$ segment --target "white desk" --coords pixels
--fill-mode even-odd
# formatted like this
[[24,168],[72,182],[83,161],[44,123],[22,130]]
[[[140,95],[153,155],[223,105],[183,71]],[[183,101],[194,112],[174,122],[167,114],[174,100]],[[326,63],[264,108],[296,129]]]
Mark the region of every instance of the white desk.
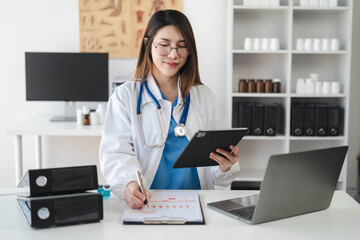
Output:
[[50,116],[39,116],[27,120],[13,125],[6,130],[6,134],[15,136],[15,169],[16,185],[21,178],[23,174],[22,142],[22,136],[27,135],[31,135],[35,136],[36,158],[36,168],[42,168],[42,157],[41,137],[44,136],[101,136],[102,130],[102,126],[86,126],[78,125],[74,122],[49,122]]
[[170,239],[177,240],[204,239],[208,240],[235,239],[244,240],[248,239],[305,240],[313,239],[320,240],[359,239],[360,205],[344,192],[336,192],[330,208],[323,211],[256,225],[250,225],[219,213],[207,207],[206,203],[255,193],[250,191],[210,190],[206,191],[199,191],[206,223],[205,225],[177,225],[173,226],[157,225],[123,225],[121,219],[122,214],[125,203],[117,199],[104,200],[104,218],[101,222],[44,229],[32,229],[22,215],[16,203],[15,196],[0,196],[0,239],[29,239],[44,240],[71,239],[98,240],[107,239],[111,240],[122,239],[134,239],[151,240]]

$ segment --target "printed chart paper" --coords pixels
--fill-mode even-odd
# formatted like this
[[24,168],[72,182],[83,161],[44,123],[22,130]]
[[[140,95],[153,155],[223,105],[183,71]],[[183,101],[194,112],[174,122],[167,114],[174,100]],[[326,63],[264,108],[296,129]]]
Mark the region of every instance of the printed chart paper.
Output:
[[148,204],[149,208],[136,209],[132,209],[128,206],[125,207],[124,213],[122,218],[124,222],[153,223],[151,222],[160,223],[175,223],[196,222],[200,223],[204,222],[200,203],[198,193],[189,191],[152,191],[152,196]]

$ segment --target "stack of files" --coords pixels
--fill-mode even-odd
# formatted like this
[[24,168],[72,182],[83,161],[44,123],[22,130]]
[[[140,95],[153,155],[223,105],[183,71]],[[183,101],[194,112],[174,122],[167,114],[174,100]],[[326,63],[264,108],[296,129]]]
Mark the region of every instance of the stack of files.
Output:
[[148,203],[148,208],[145,207],[141,209],[132,209],[127,205],[125,209],[122,218],[124,224],[205,224],[205,222],[198,193],[194,191],[151,191],[152,196],[151,199]]
[[37,197],[27,197],[17,196],[17,202],[23,214],[30,226],[37,228],[41,228],[53,226],[68,225],[80,223],[95,222],[100,221],[103,217],[103,207],[102,196],[98,193],[83,193]]
[[36,228],[40,228],[52,226],[100,221],[103,217],[103,208],[102,195],[97,193],[85,192],[89,190],[94,190],[98,188],[97,170],[95,165],[84,166],[60,168],[56,168],[29,170],[23,177],[17,187],[29,187],[29,193],[17,196],[17,202],[25,218],[32,227]]
[[249,129],[247,135],[262,136],[264,135],[269,136],[275,136],[277,131],[278,119],[278,104],[272,104],[266,105],[259,103],[240,103],[239,106],[239,118],[238,127],[245,127]]
[[317,103],[292,103],[291,116],[291,136],[339,136],[340,120],[340,112],[341,110],[339,106],[335,104]]

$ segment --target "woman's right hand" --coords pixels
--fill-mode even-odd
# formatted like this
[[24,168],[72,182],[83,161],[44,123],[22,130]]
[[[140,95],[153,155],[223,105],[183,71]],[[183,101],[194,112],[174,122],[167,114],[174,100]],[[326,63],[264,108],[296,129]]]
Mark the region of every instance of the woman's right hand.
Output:
[[[138,209],[144,207],[145,203],[144,205],[145,196],[141,193],[140,188],[137,182],[133,181],[128,184],[124,191],[124,198],[128,206],[134,209]],[[146,199],[148,203],[151,197],[151,193],[147,190],[145,188],[146,195]]]

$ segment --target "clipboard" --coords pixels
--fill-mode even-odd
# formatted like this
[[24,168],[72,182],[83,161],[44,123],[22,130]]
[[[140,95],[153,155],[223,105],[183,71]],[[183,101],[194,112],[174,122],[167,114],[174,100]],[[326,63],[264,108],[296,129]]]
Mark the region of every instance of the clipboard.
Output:
[[148,203],[149,209],[144,208],[140,209],[132,209],[126,205],[122,218],[124,225],[163,225],[205,225],[205,219],[203,213],[201,204],[198,193],[193,191],[153,191],[151,200]]
[[215,166],[220,164],[209,158],[210,152],[215,152],[218,147],[227,151],[231,151],[229,148],[230,144],[236,146],[247,133],[249,129],[245,128],[232,128],[232,129],[199,131],[194,135],[178,158],[173,165],[173,168],[201,167],[211,166]]

